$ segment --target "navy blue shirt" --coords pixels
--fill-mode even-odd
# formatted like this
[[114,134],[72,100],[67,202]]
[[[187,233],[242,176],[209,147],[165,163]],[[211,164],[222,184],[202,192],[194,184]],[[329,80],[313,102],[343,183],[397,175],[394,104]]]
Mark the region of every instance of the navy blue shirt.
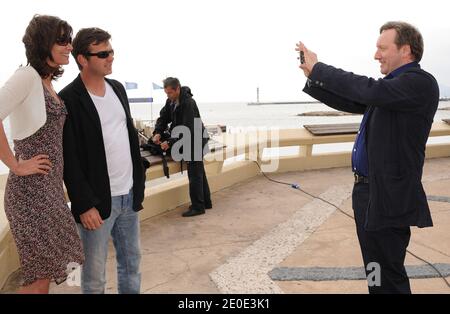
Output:
[[[369,173],[368,168],[368,160],[366,140],[366,126],[370,116],[373,110],[373,107],[369,106],[364,115],[355,142],[352,153],[352,168],[355,173],[362,176],[368,177]],[[390,79],[394,78],[398,76],[409,68],[418,66],[418,62],[411,62],[400,67],[388,74],[384,79]]]

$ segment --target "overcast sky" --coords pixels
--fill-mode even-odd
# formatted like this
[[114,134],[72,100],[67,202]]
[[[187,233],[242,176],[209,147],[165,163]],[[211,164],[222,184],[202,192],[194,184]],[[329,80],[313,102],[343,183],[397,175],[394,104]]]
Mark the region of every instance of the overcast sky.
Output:
[[[450,86],[450,37],[449,6],[445,1],[437,0],[420,1],[416,0],[341,1],[233,0],[222,1],[208,0],[166,0],[154,1],[145,0],[109,1],[16,0],[0,2],[0,28],[2,44],[0,63],[0,84],[4,83],[19,65],[26,63],[23,45],[21,40],[28,22],[35,13],[56,15],[70,23],[76,32],[79,28],[97,26],[109,31],[113,37],[112,43],[116,52],[113,78],[139,83],[141,96],[151,95],[151,82],[160,83],[165,76],[178,76],[183,84],[191,86],[196,100],[206,102],[254,101],[256,86],[261,87],[261,101],[293,100],[308,99],[301,91],[305,79],[298,69],[294,47],[297,40],[303,40],[307,46],[318,54],[319,60],[357,73],[375,77],[380,76],[378,63],[373,59],[379,27],[388,20],[403,20],[415,24],[425,37],[425,54],[421,65],[436,77],[440,84]],[[79,72],[72,58],[64,75],[56,84],[57,91],[74,79]],[[157,102],[162,101],[163,95],[161,91],[153,93]]]

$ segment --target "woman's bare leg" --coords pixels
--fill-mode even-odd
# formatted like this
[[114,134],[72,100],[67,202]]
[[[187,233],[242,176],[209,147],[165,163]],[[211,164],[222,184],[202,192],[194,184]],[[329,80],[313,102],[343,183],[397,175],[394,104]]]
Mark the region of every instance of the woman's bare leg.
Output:
[[26,286],[22,286],[18,291],[19,294],[48,294],[49,292],[50,280],[48,279],[41,279],[43,280],[38,280],[31,284]]

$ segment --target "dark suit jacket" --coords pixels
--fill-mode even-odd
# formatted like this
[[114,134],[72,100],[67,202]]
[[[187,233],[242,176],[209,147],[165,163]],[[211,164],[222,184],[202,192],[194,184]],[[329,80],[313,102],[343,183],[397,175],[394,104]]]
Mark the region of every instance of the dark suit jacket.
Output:
[[[79,75],[75,80],[63,89],[59,94],[65,103],[68,113],[64,128],[63,146],[64,150],[64,180],[71,203],[71,209],[76,221],[80,223],[80,215],[93,207],[97,208],[103,220],[111,215],[111,192],[101,125],[97,110]],[[145,171],[141,157],[137,132],[133,124],[126,92],[122,84],[114,80],[105,79],[111,86],[120,100],[126,114],[127,124],[133,168],[133,193],[134,197],[133,208],[136,212],[141,210],[144,197],[145,181]]]
[[369,168],[369,202],[366,218],[366,230],[375,230],[388,227],[400,227],[411,226],[426,227],[433,225],[425,193],[421,181],[427,141],[439,100],[438,84],[432,75],[422,70],[419,66],[410,68],[395,78],[388,80],[377,80],[347,72],[322,63],[317,63],[314,67],[304,91],[311,96],[333,108],[344,111],[363,114],[369,107],[373,109],[368,122],[366,138]]

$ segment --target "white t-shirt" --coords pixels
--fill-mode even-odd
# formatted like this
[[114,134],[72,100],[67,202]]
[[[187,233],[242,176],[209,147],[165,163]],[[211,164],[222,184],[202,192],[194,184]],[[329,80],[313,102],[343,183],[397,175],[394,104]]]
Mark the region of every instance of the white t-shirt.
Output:
[[123,107],[118,97],[110,85],[105,82],[106,88],[106,92],[104,97],[99,97],[89,92],[90,96],[94,103],[100,118],[106,155],[107,165],[110,182],[111,193],[112,197],[124,195],[128,194],[133,185],[133,168],[131,156],[129,137],[125,112]]

